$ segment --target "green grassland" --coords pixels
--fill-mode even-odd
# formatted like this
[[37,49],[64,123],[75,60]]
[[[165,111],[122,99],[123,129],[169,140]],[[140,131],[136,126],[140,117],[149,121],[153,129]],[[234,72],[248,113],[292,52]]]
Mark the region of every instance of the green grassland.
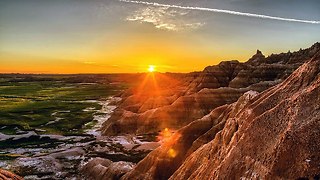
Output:
[[[30,75],[22,76],[24,75],[14,76],[7,75],[0,78],[0,132],[7,134],[15,134],[19,130],[35,130],[42,129],[38,133],[53,134],[60,134],[65,135],[82,133],[83,125],[93,120],[94,111],[83,111],[84,109],[89,108],[98,110],[102,107],[96,102],[87,100],[103,100],[110,96],[117,94],[127,86],[119,84],[115,85],[110,83],[108,76],[80,75]],[[54,121],[56,122],[50,123],[48,123]]]

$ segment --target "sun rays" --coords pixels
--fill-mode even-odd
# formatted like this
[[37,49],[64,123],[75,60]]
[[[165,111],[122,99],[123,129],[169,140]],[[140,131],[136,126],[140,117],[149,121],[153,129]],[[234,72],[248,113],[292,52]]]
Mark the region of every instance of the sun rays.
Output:
[[157,67],[153,65],[149,65],[148,70],[150,72],[154,72],[156,68]]

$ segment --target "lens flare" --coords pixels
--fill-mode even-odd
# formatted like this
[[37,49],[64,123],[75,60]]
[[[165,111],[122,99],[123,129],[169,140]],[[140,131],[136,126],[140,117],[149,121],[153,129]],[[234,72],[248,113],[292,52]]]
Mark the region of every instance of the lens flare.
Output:
[[169,128],[166,128],[160,132],[158,136],[158,141],[160,141],[164,142],[168,141],[173,134],[175,132],[170,131]]
[[177,155],[177,153],[174,149],[170,148],[167,153],[168,153],[168,156],[172,158],[176,157]]

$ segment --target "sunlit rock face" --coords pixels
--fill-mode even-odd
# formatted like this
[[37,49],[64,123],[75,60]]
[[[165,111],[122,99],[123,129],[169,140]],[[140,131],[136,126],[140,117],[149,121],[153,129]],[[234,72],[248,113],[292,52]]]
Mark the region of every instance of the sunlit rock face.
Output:
[[[273,178],[292,179],[303,177],[313,178],[318,176],[320,171],[318,164],[320,157],[319,151],[320,145],[319,134],[320,136],[320,104],[320,54],[311,61],[302,66],[284,82],[272,88],[256,97],[252,103],[244,108],[240,113],[233,117],[229,117],[223,130],[219,132],[211,142],[200,148],[188,158],[178,170],[173,174],[172,179],[183,179],[195,177],[200,178],[212,177],[214,179],[225,179],[256,178],[269,179]],[[232,127],[237,127],[234,131]]]
[[197,93],[180,97],[174,102],[171,105],[153,109],[142,113],[134,113],[130,111],[122,110],[124,112],[120,112],[118,117],[115,115],[105,123],[106,134],[116,134],[125,132],[128,133],[149,133],[169,127],[172,128],[177,129],[191,122],[195,119],[200,118],[207,114],[214,108],[225,104],[229,104],[237,100],[238,98],[245,90],[241,90],[230,88],[221,88],[217,89],[204,89]]
[[179,130],[166,141],[164,143],[161,147],[157,149],[152,152],[136,166],[134,170],[126,174],[122,179],[131,179],[135,178],[146,179],[167,179],[174,173],[187,157],[197,149],[204,144],[208,143],[215,135],[218,132],[223,128],[225,124],[227,119],[227,115],[231,114],[235,114],[239,111],[240,107],[244,106],[248,102],[258,93],[251,91],[244,95],[244,97],[239,99],[238,102],[232,105],[227,105],[217,108],[202,118],[191,123],[184,127]]
[[230,61],[222,62],[215,66],[206,67],[202,72],[189,73],[184,75],[178,74],[166,74],[158,76],[141,79],[141,84],[134,90],[128,91],[122,94],[123,101],[120,104],[109,120],[105,122],[102,131],[104,135],[114,135],[126,133],[150,133],[157,132],[166,127],[176,129],[183,127],[191,122],[204,116],[217,107],[235,102],[244,93],[250,90],[261,92],[281,82],[291,74],[296,69],[305,62],[316,54],[320,49],[320,43],[316,43],[310,48],[292,53],[291,52],[265,57],[260,50],[247,62],[243,63],[236,61]]
[[304,64],[285,80],[279,84],[261,93],[249,91],[240,97],[235,103],[218,107],[202,118],[195,121],[177,131],[172,137],[161,146],[152,152],[131,171],[121,178],[126,179],[232,179],[278,179],[319,178],[320,144],[320,50],[311,60]]

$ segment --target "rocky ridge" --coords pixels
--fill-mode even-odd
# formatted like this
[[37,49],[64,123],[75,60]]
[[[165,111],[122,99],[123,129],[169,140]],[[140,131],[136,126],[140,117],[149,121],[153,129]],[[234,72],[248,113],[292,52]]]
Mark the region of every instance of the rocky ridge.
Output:
[[[306,62],[282,82],[260,93],[253,91],[246,92],[234,103],[216,108],[207,115],[178,130],[174,135],[158,148],[152,152],[131,171],[123,176],[122,179],[223,179],[279,179],[320,178],[320,152],[319,154],[320,144],[319,138],[320,134],[320,51],[318,50],[312,58],[302,59],[298,62]],[[288,63],[293,59],[288,58]]]
[[155,133],[165,128],[178,129],[197,119],[201,118],[217,107],[235,102],[244,93],[250,90],[261,92],[281,82],[291,74],[296,69],[313,56],[320,50],[320,43],[315,43],[312,47],[294,52],[283,53],[266,57],[259,50],[247,62],[243,63],[235,60],[222,62],[218,65],[206,67],[202,72],[190,73],[184,76],[180,75],[172,76],[172,75],[153,77],[160,83],[157,88],[152,87],[153,81],[146,83],[144,80],[145,87],[141,87],[125,92],[120,96],[124,99],[108,121],[103,125],[102,132],[105,135],[114,135],[130,133],[138,134],[149,133]]

